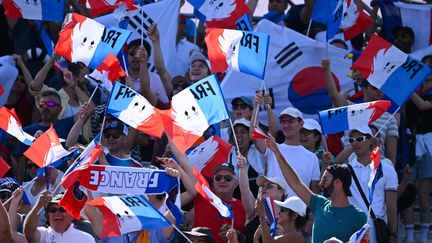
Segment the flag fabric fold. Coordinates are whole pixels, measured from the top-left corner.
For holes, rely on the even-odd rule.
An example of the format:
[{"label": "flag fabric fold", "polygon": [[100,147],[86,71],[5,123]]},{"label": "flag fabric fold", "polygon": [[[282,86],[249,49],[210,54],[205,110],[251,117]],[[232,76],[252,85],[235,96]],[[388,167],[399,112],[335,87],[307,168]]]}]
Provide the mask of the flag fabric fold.
[{"label": "flag fabric fold", "polygon": [[250,10],[243,0],[227,0],[223,1],[205,0],[187,0],[194,8],[197,13],[197,17],[209,28],[239,29],[243,30],[252,31],[251,17],[252,15]]},{"label": "flag fabric fold", "polygon": [[41,168],[61,159],[62,158],[72,153],[72,151],[68,151],[64,149],[60,142],[59,138],[52,125],[49,129],[34,141],[30,146],[24,153],[25,156]]},{"label": "flag fabric fold", "polygon": [[0,156],[0,178],[3,178],[9,170],[10,169],[10,165],[4,160],[2,156]]},{"label": "flag fabric fold", "polygon": [[13,85],[15,83],[16,79],[18,76],[18,70],[15,64],[15,62],[12,56],[6,55],[8,56],[4,56],[0,57],[0,107],[5,105]]},{"label": "flag fabric fold", "polygon": [[164,129],[163,123],[160,114],[160,110],[152,106],[142,95],[130,88],[118,82],[115,82],[110,96],[108,105],[106,110],[107,114],[110,114],[132,127],[142,132],[155,137],[161,137]]},{"label": "flag fabric fold", "polygon": [[259,126],[255,126],[251,135],[252,138],[255,139],[268,139],[270,138],[269,135],[266,134]]},{"label": "flag fabric fold", "polygon": [[361,55],[353,65],[351,69],[356,69],[368,80],[370,84],[384,92],[390,99],[400,106],[411,96],[414,91],[432,72],[432,70],[425,64],[420,61],[415,59],[399,50],[394,46],[377,35],[373,35],[366,48]]},{"label": "flag fabric fold", "polygon": [[337,33],[342,20],[343,12],[343,4],[345,0],[322,0],[320,1],[316,1],[312,12],[311,19],[319,23],[327,25],[327,40],[332,39]]},{"label": "flag fabric fold", "polygon": [[136,231],[163,228],[171,225],[170,221],[155,208],[144,196],[138,195],[134,196],[123,196],[103,197],[95,199],[86,204],[97,207],[101,212],[104,218],[104,223],[101,235],[102,238],[108,237],[119,236],[127,233]]},{"label": "flag fabric fold", "polygon": [[53,21],[62,22],[64,17],[66,5],[66,0],[34,0],[30,1],[16,0],[3,0],[3,6],[5,10],[5,14],[7,18],[15,19],[21,17],[24,19],[34,20]]},{"label": "flag fabric fold", "polygon": [[272,197],[266,197],[264,198],[263,199],[263,205],[267,219],[270,225],[270,230],[272,237],[275,237],[276,236],[276,232],[277,220],[276,214],[274,208],[275,210],[275,205],[274,201]]},{"label": "flag fabric fold", "polygon": [[213,170],[219,165],[227,161],[229,153],[230,153],[232,146],[230,143],[228,143],[219,137],[214,135],[193,149],[188,155],[190,163],[194,166],[197,166],[198,171],[204,176],[209,178],[213,178]]},{"label": "flag fabric fold", "polygon": [[80,213],[88,199],[88,196],[82,191],[81,191],[79,187],[80,185],[78,181],[77,181],[69,188],[67,188],[63,197],[59,202],[59,205],[63,207],[72,217],[76,219],[80,219]]},{"label": "flag fabric fold", "polygon": [[170,137],[180,152],[184,153],[187,149],[191,147],[197,139],[201,137],[205,130],[207,130],[210,125],[218,123],[229,118],[223,96],[218,83],[216,75],[211,75],[195,83],[172,97],[171,106],[170,110],[161,111],[166,134]]},{"label": "flag fabric fold", "polygon": [[373,195],[376,183],[377,183],[379,179],[383,177],[383,171],[381,161],[380,147],[378,145],[371,153],[370,157],[371,163],[370,162],[371,172],[370,179],[368,184],[369,192],[369,201],[371,205],[373,200]]},{"label": "flag fabric fold", "polygon": [[72,62],[81,62],[93,69],[98,67],[110,53],[117,55],[131,34],[131,31],[109,26],[105,26],[91,19],[75,13],[67,15],[62,29],[59,34],[59,39],[55,47],[55,53],[62,55],[68,60]]},{"label": "flag fabric fold", "polygon": [[91,73],[85,76],[95,87],[100,86],[105,89],[109,92],[111,92],[113,84],[116,81],[121,77],[125,77],[126,74],[121,66],[119,61],[116,56],[110,53],[98,67]]},{"label": "flag fabric fold", "polygon": [[9,110],[9,109],[4,106],[0,108],[0,128],[4,130],[4,131],[18,139],[19,141],[28,146],[30,146],[34,140],[35,138],[27,133],[23,131],[21,123],[19,120],[18,116],[16,114],[14,109]]},{"label": "flag fabric fold", "polygon": [[260,79],[264,79],[267,57],[269,42],[269,35],[264,33],[235,30],[211,28],[207,28],[205,40],[208,48],[208,54],[211,65],[211,71],[214,73],[226,71],[230,66],[234,70],[255,76]]},{"label": "flag fabric fold", "polygon": [[193,169],[193,173],[197,180],[196,185],[195,183],[195,188],[199,194],[211,204],[218,210],[222,217],[231,218],[233,217],[233,213],[231,207],[223,202],[223,201],[212,192],[208,183],[206,179],[199,173],[197,168],[195,166]]},{"label": "flag fabric fold", "polygon": [[90,12],[91,16],[98,16],[106,13],[111,12],[118,6],[123,3],[125,7],[130,10],[134,10],[139,9],[135,5],[137,4],[135,0],[117,0],[111,1],[91,0],[87,0],[86,3],[86,7],[90,8]]},{"label": "flag fabric fold", "polygon": [[353,0],[346,0],[344,3],[344,9],[343,16],[341,22],[340,27],[343,31],[345,40],[350,40],[362,33],[366,31],[369,26],[373,24],[372,18],[366,14],[363,10],[356,5]]},{"label": "flag fabric fold", "polygon": [[330,109],[319,112],[319,116],[323,134],[333,134],[357,128],[363,125],[368,124],[378,119],[391,106],[391,102],[386,100],[380,100],[376,101],[358,104],[335,108]]},{"label": "flag fabric fold", "polygon": [[348,242],[349,243],[366,243],[369,242],[365,239],[363,239],[365,235],[369,229],[369,224],[365,224],[362,228],[354,233],[350,238]]}]

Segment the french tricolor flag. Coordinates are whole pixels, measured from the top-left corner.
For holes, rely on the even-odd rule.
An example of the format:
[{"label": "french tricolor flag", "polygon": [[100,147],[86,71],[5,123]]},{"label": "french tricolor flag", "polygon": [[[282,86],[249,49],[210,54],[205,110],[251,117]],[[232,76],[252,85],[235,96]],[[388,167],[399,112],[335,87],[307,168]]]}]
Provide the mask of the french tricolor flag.
[{"label": "french tricolor flag", "polygon": [[144,196],[137,195],[135,196],[122,196],[104,197],[98,198],[86,203],[89,205],[97,207],[103,215],[104,221],[103,229],[101,233],[101,238],[119,236],[136,231],[163,228],[170,226],[171,222],[154,207]]},{"label": "french tricolor flag", "polygon": [[383,177],[383,173],[381,161],[380,147],[378,146],[371,152],[370,156],[371,164],[370,162],[371,172],[370,179],[368,184],[369,192],[369,199],[370,203],[372,203],[375,186],[379,179]]},{"label": "french tricolor flag", "polygon": [[213,178],[213,171],[215,168],[228,160],[228,156],[232,147],[231,143],[228,143],[219,137],[214,135],[196,147],[188,154],[189,160],[192,165],[197,166],[198,171],[203,175],[208,178]]},{"label": "french tricolor flag", "polygon": [[197,180],[196,185],[195,183],[195,188],[199,194],[217,209],[222,217],[231,218],[233,217],[233,213],[230,206],[226,205],[223,201],[212,192],[208,183],[206,179],[199,173],[197,168],[195,166],[193,169],[193,173]]},{"label": "french tricolor flag", "polygon": [[59,202],[59,205],[63,207],[72,217],[78,220],[80,219],[80,214],[88,199],[87,195],[79,188],[80,184],[80,182],[79,181],[75,181],[71,187],[67,188],[63,197]]},{"label": "french tricolor flag", "polygon": [[65,12],[65,0],[3,0],[3,6],[5,10],[5,14],[8,18],[15,19],[21,17],[24,19],[37,20],[62,22],[64,18]]},{"label": "french tricolor flag", "polygon": [[104,87],[107,91],[111,92],[113,84],[116,81],[121,77],[125,77],[126,74],[121,66],[119,61],[116,56],[110,53],[98,67],[91,73],[85,76],[94,86],[100,86]]},{"label": "french tricolor flag", "polygon": [[154,107],[141,95],[132,89],[118,82],[115,82],[110,97],[106,112],[112,115],[132,127],[149,135],[157,137],[161,137],[164,129],[163,123],[160,114],[160,110]]},{"label": "french tricolor flag", "polygon": [[208,28],[216,28],[235,29],[239,29],[252,31],[251,17],[252,15],[250,10],[243,0],[226,0],[222,1],[206,0],[188,0],[189,3],[194,7],[198,14],[200,21],[204,22]]},{"label": "french tricolor flag", "polygon": [[334,134],[340,132],[357,128],[363,125],[369,124],[377,119],[391,106],[391,102],[386,100],[381,100],[379,101],[370,102],[329,109],[330,110],[319,111],[319,116],[323,134]]},{"label": "french tricolor flag", "polygon": [[4,106],[0,108],[0,128],[2,129],[9,134],[13,136],[23,143],[28,146],[30,146],[35,138],[22,130],[22,126],[17,115],[16,114],[14,109],[10,110]]},{"label": "french tricolor flag", "polygon": [[91,16],[97,16],[110,12],[112,12],[118,5],[123,4],[125,5],[127,9],[131,10],[135,10],[138,8],[135,6],[136,2],[135,0],[87,0],[86,3],[86,7],[90,9],[90,12]]},{"label": "french tricolor flag", "polygon": [[55,48],[55,53],[62,55],[68,60],[72,62],[81,62],[91,68],[96,69],[110,53],[117,55],[131,34],[131,31],[109,26],[105,26],[91,19],[75,13],[72,13],[67,16],[62,29],[59,35],[59,39]]},{"label": "french tricolor flag", "polygon": [[211,75],[195,83],[172,97],[171,106],[171,110],[160,111],[164,121],[165,132],[172,140],[181,153],[183,153],[194,144],[194,142],[200,138],[210,125],[218,123],[229,118],[223,96],[219,84],[215,75]]},{"label": "french tricolor flag", "polygon": [[266,197],[264,198],[263,199],[263,205],[267,219],[270,225],[270,230],[273,237],[275,237],[276,233],[276,229],[277,221],[278,220],[276,216],[275,209],[275,205],[274,201],[272,197]]},{"label": "french tricolor flag", "polygon": [[372,18],[366,14],[363,10],[356,5],[353,0],[345,0],[343,7],[343,14],[341,22],[340,27],[343,31],[345,40],[350,40],[362,33],[365,32],[368,27],[373,24]]},{"label": "french tricolor flag", "polygon": [[363,227],[352,235],[347,243],[365,243],[369,241],[365,239],[363,239],[366,233],[369,229],[369,225],[367,224],[366,223]]},{"label": "french tricolor flag", "polygon": [[373,35],[366,48],[351,68],[359,70],[363,77],[367,79],[369,83],[383,92],[393,101],[400,106],[404,103],[409,96],[411,96],[414,91],[432,72],[432,70],[425,64],[420,61],[415,59],[399,50],[394,46],[377,35]]},{"label": "french tricolor flag", "polygon": [[211,64],[211,70],[213,73],[224,72],[230,67],[234,70],[252,75],[260,79],[264,79],[270,35],[258,32],[254,32],[226,29],[208,28],[206,31],[206,35],[205,39],[207,46],[209,59]]},{"label": "french tricolor flag", "polygon": [[259,126],[255,126],[251,135],[252,138],[255,139],[268,139],[269,137],[270,136],[266,134]]},{"label": "french tricolor flag", "polygon": [[49,129],[34,141],[30,146],[24,153],[25,156],[32,161],[41,168],[51,164],[54,162],[58,161],[62,158],[69,155],[71,152],[65,150],[61,144],[57,134],[54,129],[52,125]]}]

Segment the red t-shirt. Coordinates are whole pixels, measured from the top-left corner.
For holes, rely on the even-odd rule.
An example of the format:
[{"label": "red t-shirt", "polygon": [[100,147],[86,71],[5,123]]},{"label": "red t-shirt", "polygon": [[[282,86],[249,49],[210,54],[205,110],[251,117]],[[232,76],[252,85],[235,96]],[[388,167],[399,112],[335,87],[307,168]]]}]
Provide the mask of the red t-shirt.
[{"label": "red t-shirt", "polygon": [[[198,193],[194,200],[195,215],[194,218],[194,227],[208,227],[212,231],[216,243],[220,243],[225,242],[219,236],[222,226],[225,224],[231,225],[231,219],[222,217],[214,206],[210,204],[210,203],[200,195]],[[245,226],[246,216],[244,208],[241,201],[237,199],[234,201],[223,201],[232,206],[233,213],[234,217],[234,228],[245,234]]]}]

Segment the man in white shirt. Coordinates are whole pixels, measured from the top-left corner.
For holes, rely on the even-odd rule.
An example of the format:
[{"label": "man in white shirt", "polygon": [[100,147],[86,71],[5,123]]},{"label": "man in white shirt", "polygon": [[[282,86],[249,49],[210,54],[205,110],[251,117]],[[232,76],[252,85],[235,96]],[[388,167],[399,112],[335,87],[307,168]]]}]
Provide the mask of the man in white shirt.
[{"label": "man in white shirt", "polygon": [[[63,198],[63,194],[58,194],[52,197],[49,191],[45,191],[40,196],[36,204],[29,213],[26,218],[24,224],[24,232],[28,242],[48,242],[52,243],[73,242],[84,242],[88,243],[95,242],[94,238],[89,234],[75,228],[73,222],[73,217],[62,207],[57,204]],[[48,214],[50,225],[48,228],[42,227],[38,227],[39,221],[38,213],[42,207],[45,207]]]},{"label": "man in white shirt", "polygon": [[[397,196],[398,180],[396,172],[394,168],[390,162],[386,162],[384,157],[381,161],[383,176],[376,183],[373,195],[372,205],[372,209],[377,218],[380,218],[387,222],[390,230],[390,238],[388,242],[397,242]],[[356,129],[349,131],[349,141],[355,154],[349,158],[349,164],[353,169],[367,200],[369,200],[369,190],[368,185],[372,170],[370,166],[371,161],[370,156],[371,152],[376,146],[373,140],[373,132],[367,124]],[[352,196],[348,198],[350,203],[361,209],[365,212],[368,212],[368,208],[365,203],[357,186],[353,177],[350,189]],[[377,242],[374,225],[371,218],[369,218],[370,232],[370,238],[371,242]]]},{"label": "man in white shirt", "polygon": [[[278,118],[281,125],[282,132],[283,132],[285,139],[283,144],[278,144],[279,149],[286,160],[296,172],[303,183],[308,186],[315,193],[319,192],[319,185],[320,176],[319,163],[316,155],[303,147],[300,143],[300,130],[303,126],[303,118],[301,112],[295,108],[289,107],[282,111]],[[283,175],[276,159],[275,154],[268,148],[262,151],[267,159],[267,171],[266,176],[283,178]],[[287,197],[296,196],[296,195],[290,187],[287,189]]]}]

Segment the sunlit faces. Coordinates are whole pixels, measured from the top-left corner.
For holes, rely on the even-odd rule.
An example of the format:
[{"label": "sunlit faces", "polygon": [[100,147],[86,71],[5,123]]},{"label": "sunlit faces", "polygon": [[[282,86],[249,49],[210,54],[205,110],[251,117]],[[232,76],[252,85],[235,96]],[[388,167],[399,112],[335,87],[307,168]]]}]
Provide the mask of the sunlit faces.
[{"label": "sunlit faces", "polygon": [[224,169],[219,171],[214,175],[213,180],[213,186],[215,193],[224,195],[231,196],[238,184],[238,181],[236,176],[229,170]]},{"label": "sunlit faces", "polygon": [[210,75],[210,71],[206,63],[202,60],[195,60],[191,65],[190,69],[189,70],[189,75],[190,79],[193,83],[198,81]]},{"label": "sunlit faces", "polygon": [[281,117],[280,115],[279,121],[281,125],[282,131],[286,139],[287,138],[291,138],[299,135],[300,130],[303,126],[303,122],[300,118],[296,118],[289,115],[282,115]]},{"label": "sunlit faces", "polygon": [[40,98],[40,103],[39,110],[41,114],[41,117],[42,121],[49,123],[55,121],[60,113],[62,109],[61,104],[60,106],[61,102],[56,96],[50,95],[43,97]]},{"label": "sunlit faces", "polygon": [[249,147],[251,140],[250,141],[249,129],[248,127],[241,125],[236,125],[234,128],[236,138],[240,149],[244,149],[248,147]]},{"label": "sunlit faces", "polygon": [[275,199],[276,200],[283,200],[284,190],[283,188],[282,188],[278,185],[269,181],[270,180],[266,180],[261,186],[262,190],[262,196],[265,197],[271,197]]},{"label": "sunlit faces", "polygon": [[118,131],[114,129],[109,129],[104,132],[103,136],[106,141],[106,145],[111,153],[117,153],[122,151],[123,150],[126,143],[126,136]]},{"label": "sunlit faces", "polygon": [[244,118],[248,120],[252,117],[252,108],[247,104],[240,99],[239,99],[232,104],[233,118],[235,120],[239,119]]},{"label": "sunlit faces", "polygon": [[73,217],[57,204],[50,204],[47,210],[49,217],[50,225],[56,232],[61,233],[65,232],[69,227],[72,221],[73,221]]},{"label": "sunlit faces", "polygon": [[366,153],[370,153],[371,146],[373,141],[371,137],[354,130],[349,135],[349,142],[350,142],[355,154],[358,156],[360,155],[364,155]]},{"label": "sunlit faces", "polygon": [[328,197],[328,198],[331,197],[334,191],[334,183],[335,179],[333,175],[330,172],[326,171],[325,171],[319,183],[319,186],[322,192],[323,192],[323,196]]},{"label": "sunlit faces", "polygon": [[300,131],[300,141],[301,145],[308,149],[312,148],[317,149],[316,146],[317,143],[320,139],[320,134],[314,130],[309,130],[302,128]]},{"label": "sunlit faces", "polygon": [[128,60],[129,68],[133,70],[139,70],[140,64],[139,60],[136,57],[136,56],[139,46],[136,45],[136,46],[129,47],[128,54]]}]

